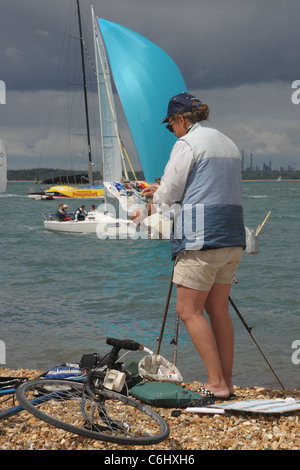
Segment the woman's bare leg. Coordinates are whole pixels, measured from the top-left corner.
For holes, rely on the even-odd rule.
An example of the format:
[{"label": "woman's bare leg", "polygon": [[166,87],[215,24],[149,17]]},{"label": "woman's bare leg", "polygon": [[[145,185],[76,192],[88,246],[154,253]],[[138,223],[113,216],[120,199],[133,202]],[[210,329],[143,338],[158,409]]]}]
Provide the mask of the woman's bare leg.
[{"label": "woman's bare leg", "polygon": [[177,313],[186,326],[193,342],[205,366],[208,377],[206,387],[218,397],[228,397],[230,392],[224,377],[222,363],[220,359],[218,345],[212,328],[203,313],[208,299],[210,306],[213,302],[209,297],[211,292],[200,291],[177,285]]},{"label": "woman's bare leg", "polygon": [[[224,377],[229,391],[231,394],[233,392],[232,375],[234,352],[234,331],[228,305],[228,299],[230,292],[231,285],[225,284],[214,284],[212,287],[206,300],[205,309],[209,316],[211,326],[217,346]],[[209,388],[209,383],[207,383],[207,387]]]}]

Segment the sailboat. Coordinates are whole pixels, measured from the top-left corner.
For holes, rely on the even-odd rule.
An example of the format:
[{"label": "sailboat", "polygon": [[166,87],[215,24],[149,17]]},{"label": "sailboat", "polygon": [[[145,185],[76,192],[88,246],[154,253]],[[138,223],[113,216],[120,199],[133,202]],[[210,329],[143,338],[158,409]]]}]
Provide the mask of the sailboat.
[{"label": "sailboat", "polygon": [[0,141],[0,193],[4,193],[6,191],[7,179],[7,159],[5,151],[4,146],[1,140]]},{"label": "sailboat", "polygon": [[[103,178],[120,182],[122,178],[122,164],[125,171],[125,175],[128,180],[128,176],[124,160],[124,154],[125,150],[120,138],[119,134],[109,68],[107,59],[103,43],[96,29],[94,14],[92,7],[92,19],[94,31],[94,46],[97,75],[99,118],[100,122],[102,157],[102,170]],[[104,204],[100,205],[97,210],[88,212],[84,220],[73,220],[72,214],[66,216],[69,220],[62,220],[55,214],[43,214],[45,218],[44,224],[47,229],[60,232],[75,233],[96,233],[99,238],[125,238],[129,237],[133,238],[139,231],[135,224],[128,219],[126,213],[124,218],[118,217],[114,206],[107,202],[107,192],[103,189]],[[44,193],[49,194],[50,190]]]},{"label": "sailboat", "polygon": [[[146,180],[152,183],[162,175],[176,138],[162,127],[160,123],[170,96],[186,89],[185,83],[177,66],[165,52],[152,42],[139,34],[123,26],[95,17],[92,7],[95,56],[97,71],[99,113],[100,117],[103,161],[104,203],[99,210],[99,218],[111,217],[107,224],[112,224],[115,218],[115,226],[119,227],[118,233],[123,233],[121,227],[126,231],[130,227],[130,237],[133,224],[127,219],[133,209],[147,203],[142,197],[140,184],[148,184],[145,182],[129,182],[125,171],[125,181],[121,182],[122,166],[126,168],[124,161],[127,156],[119,134],[111,81],[111,73],[115,84]],[[155,214],[144,220],[140,230],[135,225],[135,230],[146,233],[149,238],[170,238],[170,217]],[[61,222],[52,220],[43,222],[48,229],[58,229],[62,231],[84,231],[84,223],[72,221]],[[118,220],[114,214],[106,210],[108,196],[119,202],[119,209],[125,216]],[[100,237],[108,231],[108,226],[96,232]],[[90,222],[88,214],[85,226]]]}]

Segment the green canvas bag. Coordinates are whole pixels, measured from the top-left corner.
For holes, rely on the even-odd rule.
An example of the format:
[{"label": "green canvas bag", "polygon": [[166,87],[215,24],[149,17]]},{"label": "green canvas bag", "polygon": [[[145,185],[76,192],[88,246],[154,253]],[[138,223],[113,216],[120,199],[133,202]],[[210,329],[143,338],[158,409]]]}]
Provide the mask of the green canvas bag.
[{"label": "green canvas bag", "polygon": [[130,389],[130,395],[144,403],[158,407],[171,408],[181,408],[191,404],[193,401],[202,402],[204,405],[204,399],[207,404],[207,400],[198,393],[188,390],[176,384],[168,382],[140,382]]}]

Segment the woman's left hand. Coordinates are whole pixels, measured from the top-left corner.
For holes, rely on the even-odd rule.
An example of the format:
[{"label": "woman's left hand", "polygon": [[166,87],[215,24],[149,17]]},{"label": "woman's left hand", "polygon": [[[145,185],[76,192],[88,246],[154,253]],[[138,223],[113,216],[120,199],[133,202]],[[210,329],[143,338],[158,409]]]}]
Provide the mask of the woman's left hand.
[{"label": "woman's left hand", "polygon": [[156,186],[150,186],[146,187],[142,192],[142,195],[146,197],[147,198],[152,198],[154,193],[157,191],[158,187]]}]

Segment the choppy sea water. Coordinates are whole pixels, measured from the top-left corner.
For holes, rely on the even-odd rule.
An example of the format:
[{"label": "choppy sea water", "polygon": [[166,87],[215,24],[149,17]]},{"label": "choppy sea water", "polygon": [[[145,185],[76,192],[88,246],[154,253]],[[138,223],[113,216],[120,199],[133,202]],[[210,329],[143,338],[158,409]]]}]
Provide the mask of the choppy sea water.
[{"label": "choppy sea water", "polygon": [[[99,240],[96,235],[57,234],[44,229],[42,213],[55,211],[59,201],[33,201],[28,198],[30,183],[16,183],[10,182],[5,193],[0,195],[1,220],[0,229],[1,266],[0,271],[1,298],[0,307],[0,340],[5,349],[5,366],[11,368],[37,368],[44,370],[67,361],[78,361],[82,354],[90,352],[108,353],[105,341],[108,336],[134,339],[156,352],[169,288],[172,266],[168,241],[148,240]],[[245,254],[236,276],[238,283],[232,287],[231,296],[274,371],[286,388],[300,388],[300,378],[299,244],[300,224],[299,217],[300,181],[266,182],[243,182],[243,196],[245,223],[249,228],[254,228],[263,221],[269,211],[270,215],[260,235],[260,253],[256,255]],[[234,383],[240,386],[260,385],[281,388],[277,380],[235,311],[231,308],[235,331],[235,356]],[[177,365],[185,380],[205,380],[205,371],[184,327],[180,323],[177,357]],[[171,343],[175,333],[176,286],[173,287],[160,353],[173,362],[174,347]],[[74,210],[79,206],[78,201],[71,201],[68,206]],[[142,353],[131,353],[140,359]]]}]

